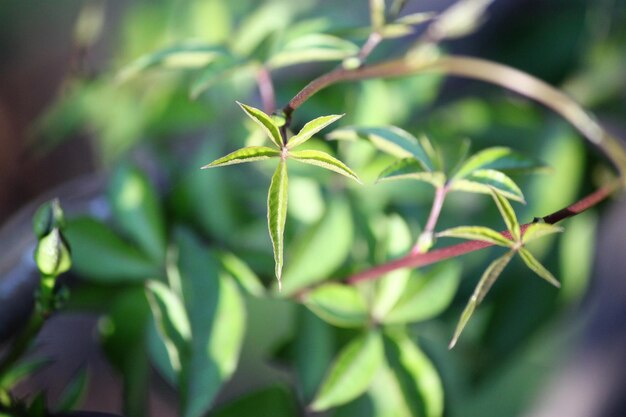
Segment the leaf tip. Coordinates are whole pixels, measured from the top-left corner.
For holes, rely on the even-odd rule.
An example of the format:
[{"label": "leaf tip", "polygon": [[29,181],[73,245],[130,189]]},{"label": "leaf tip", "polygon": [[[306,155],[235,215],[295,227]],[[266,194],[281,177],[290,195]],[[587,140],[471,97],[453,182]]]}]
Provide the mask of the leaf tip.
[{"label": "leaf tip", "polygon": [[448,350],[452,350],[455,346],[458,340],[458,336],[455,335],[449,343],[448,346]]}]

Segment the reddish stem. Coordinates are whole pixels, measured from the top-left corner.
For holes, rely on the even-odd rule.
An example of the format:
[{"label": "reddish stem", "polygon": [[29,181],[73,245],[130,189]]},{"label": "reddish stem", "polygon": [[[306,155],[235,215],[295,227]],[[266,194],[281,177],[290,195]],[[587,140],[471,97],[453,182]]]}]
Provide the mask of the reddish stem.
[{"label": "reddish stem", "polygon": [[273,113],[276,109],[276,105],[275,92],[272,79],[269,70],[265,67],[261,67],[257,74],[257,82],[261,99],[263,104],[263,108],[265,113],[269,114]]}]

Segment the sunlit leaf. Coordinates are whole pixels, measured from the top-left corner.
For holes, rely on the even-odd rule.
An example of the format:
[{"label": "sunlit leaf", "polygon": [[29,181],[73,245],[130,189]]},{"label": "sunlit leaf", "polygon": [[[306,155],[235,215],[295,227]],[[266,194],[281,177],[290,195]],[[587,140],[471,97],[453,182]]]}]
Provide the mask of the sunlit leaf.
[{"label": "sunlit leaf", "polygon": [[267,211],[269,232],[273,247],[275,263],[275,273],[280,289],[283,263],[283,238],[287,213],[288,196],[287,195],[288,186],[287,165],[285,160],[281,160],[272,178],[268,193]]},{"label": "sunlit leaf", "polygon": [[370,16],[372,28],[372,31],[377,31],[382,28],[385,24],[385,0],[369,0],[370,10]]},{"label": "sunlit leaf", "polygon": [[465,161],[454,175],[453,178],[463,178],[475,171],[487,169],[501,171],[525,171],[537,169],[546,167],[545,165],[535,159],[527,157],[506,147],[492,147],[480,151],[473,155]]},{"label": "sunlit leaf", "polygon": [[35,359],[27,359],[21,360],[6,369],[0,376],[0,388],[5,389],[11,389],[20,382],[29,377],[51,364],[51,360],[47,358],[37,358]]},{"label": "sunlit leaf", "polygon": [[319,117],[305,124],[298,134],[293,136],[288,140],[287,147],[291,149],[305,142],[318,132],[337,120],[343,117],[343,113],[342,115],[331,115]]},{"label": "sunlit leaf", "polygon": [[499,193],[496,189],[492,188],[491,192],[494,200],[503,219],[514,241],[519,241],[521,238],[521,233],[520,226],[515,213],[511,205],[508,200]]},{"label": "sunlit leaf", "polygon": [[252,295],[259,297],[265,293],[265,289],[258,277],[245,262],[231,253],[226,252],[221,254],[220,255],[220,260],[223,267],[238,283],[242,288]]},{"label": "sunlit leaf", "polygon": [[353,43],[335,36],[324,34],[307,34],[287,43],[283,49],[274,55],[268,60],[267,65],[272,68],[284,67],[297,64],[309,62],[328,61],[339,61],[345,58],[355,55],[358,51],[358,47]]},{"label": "sunlit leaf", "polygon": [[440,14],[435,22],[431,25],[430,30],[437,39],[447,39],[463,37],[472,33],[482,24],[487,7],[494,1],[492,0],[459,0]]},{"label": "sunlit leaf", "polygon": [[203,67],[209,64],[225,54],[224,48],[217,46],[191,43],[167,48],[141,57],[121,70],[117,75],[117,81],[122,82],[127,81],[146,69],[157,67],[176,69],[194,69]]},{"label": "sunlit leaf", "polygon": [[499,171],[488,169],[480,169],[471,173],[464,178],[452,180],[450,186],[451,190],[479,193],[486,194],[490,194],[490,189],[493,188],[497,189],[499,193],[507,198],[524,203],[525,203],[524,197],[522,192],[514,181],[505,174]]},{"label": "sunlit leaf", "polygon": [[121,165],[113,174],[108,187],[108,195],[116,222],[129,237],[133,239],[146,254],[156,263],[160,264],[164,262],[166,243],[165,220],[158,193],[154,185],[150,182],[145,173],[135,167],[128,165]]},{"label": "sunlit leaf", "polygon": [[394,126],[385,126],[383,127],[346,127],[335,130],[326,136],[328,139],[347,140],[354,140],[360,137],[368,140],[379,149],[393,156],[400,158],[405,158],[412,157],[419,161],[425,170],[432,171],[435,166],[428,153],[423,147],[423,143],[406,131]]},{"label": "sunlit leaf", "polygon": [[459,226],[442,231],[436,234],[439,237],[451,237],[472,240],[477,240],[491,243],[495,245],[510,247],[515,243],[508,239],[498,232],[490,228],[478,226]]},{"label": "sunlit leaf", "polygon": [[414,28],[410,24],[396,23],[392,23],[386,25],[380,29],[380,34],[383,38],[388,39],[393,39],[402,37],[407,36],[414,33]]},{"label": "sunlit leaf", "polygon": [[440,172],[433,172],[425,170],[422,165],[415,158],[404,158],[394,163],[382,171],[379,175],[378,181],[387,181],[403,179],[410,179],[430,183],[436,188],[444,185],[446,179],[444,174]]},{"label": "sunlit leaf", "polygon": [[202,167],[202,169],[217,167],[254,161],[268,159],[274,157],[280,157],[281,153],[279,150],[261,146],[252,146],[239,149]]},{"label": "sunlit leaf", "polygon": [[360,183],[358,176],[348,167],[344,163],[328,154],[324,152],[315,150],[304,150],[302,151],[293,151],[289,152],[289,158],[308,164],[314,165],[333,171],[350,178]]},{"label": "sunlit leaf", "polygon": [[409,323],[427,320],[436,316],[445,310],[452,301],[460,281],[461,269],[459,264],[449,262],[435,267],[426,273],[412,274],[401,296],[391,310],[382,318],[382,322],[388,324]]},{"label": "sunlit leaf", "polygon": [[515,251],[510,251],[501,257],[493,261],[488,267],[483,274],[464,310],[460,318],[451,341],[448,348],[452,349],[455,345],[464,328],[471,317],[475,309],[482,301],[492,286],[509,262],[515,253]]},{"label": "sunlit leaf", "polygon": [[524,248],[520,248],[519,253],[521,257],[524,262],[529,268],[543,279],[547,281],[551,284],[560,289],[560,283],[528,250]]},{"label": "sunlit leaf", "polygon": [[226,56],[218,59],[208,65],[200,71],[198,76],[191,84],[189,94],[192,99],[196,99],[203,93],[219,83],[244,71],[249,71],[254,65],[230,56]]},{"label": "sunlit leaf", "polygon": [[42,274],[52,276],[56,276],[70,269],[72,262],[70,250],[59,229],[54,226],[50,232],[39,240],[35,250],[34,257],[37,267]]},{"label": "sunlit leaf", "polygon": [[328,278],[338,267],[342,265],[352,249],[354,238],[354,227],[352,215],[348,202],[342,196],[335,196],[328,201],[326,210],[320,220],[314,225],[310,227],[294,241],[290,254],[290,259],[286,266],[284,288],[285,295],[289,295],[302,288]]},{"label": "sunlit leaf", "polygon": [[86,280],[100,281],[105,283],[136,282],[159,276],[161,273],[158,267],[146,256],[117,236],[109,227],[94,219],[84,217],[69,221],[65,233],[72,248],[73,264],[74,269]]},{"label": "sunlit leaf", "polygon": [[559,233],[563,231],[563,228],[555,225],[544,223],[533,223],[526,228],[524,234],[522,238],[522,242],[526,243],[550,234]]},{"label": "sunlit leaf", "polygon": [[437,15],[433,12],[417,12],[419,13],[414,13],[403,16],[397,19],[396,22],[401,23],[412,25],[418,25],[432,19]]},{"label": "sunlit leaf", "polygon": [[307,293],[303,300],[306,306],[318,316],[329,323],[339,327],[357,327],[365,325],[368,320],[368,312],[366,300],[356,287],[334,283],[329,283],[318,287]]},{"label": "sunlit leaf", "polygon": [[327,375],[324,382],[310,407],[316,411],[322,411],[334,406],[343,404],[357,397],[366,391],[371,381],[384,359],[382,338],[379,332],[371,329],[367,334],[354,339],[345,347],[340,352]]},{"label": "sunlit leaf", "polygon": [[270,139],[278,148],[282,148],[282,138],[279,129],[274,122],[271,117],[266,114],[262,111],[256,108],[237,102],[237,103],[251,119],[255,121],[258,125],[262,127],[265,132]]},{"label": "sunlit leaf", "polygon": [[444,395],[442,383],[436,369],[428,358],[408,336],[402,331],[385,333],[384,339],[385,353],[388,363],[397,381],[404,400],[412,416],[439,417],[443,415],[444,401]]}]

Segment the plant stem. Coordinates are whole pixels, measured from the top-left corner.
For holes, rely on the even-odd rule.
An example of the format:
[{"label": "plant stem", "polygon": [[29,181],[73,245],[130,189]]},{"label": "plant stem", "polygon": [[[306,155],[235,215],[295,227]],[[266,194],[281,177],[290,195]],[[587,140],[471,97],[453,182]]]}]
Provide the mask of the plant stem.
[{"label": "plant stem", "polygon": [[436,188],[435,195],[429,216],[427,222],[416,243],[410,253],[414,255],[417,254],[427,252],[433,244],[433,233],[440,215],[448,189],[446,186],[441,186]]},{"label": "plant stem", "polygon": [[[420,267],[439,262],[492,246],[494,246],[490,243],[479,241],[470,241],[439,249],[426,253],[410,254],[406,256],[361,272],[351,276],[346,279],[348,283],[353,284],[364,281],[375,279],[383,275],[398,269]],[[617,180],[602,187],[566,208],[557,211],[540,219],[547,223],[553,224],[581,213],[586,210],[600,203],[621,187],[621,182]],[[509,231],[502,231],[501,234],[510,240],[511,237]],[[533,223],[528,223],[521,226],[522,236],[526,228]]]},{"label": "plant stem", "polygon": [[269,114],[273,113],[276,109],[276,105],[275,92],[273,83],[270,72],[265,66],[261,66],[257,74],[257,82],[261,99],[263,104],[263,108],[265,113]]},{"label": "plant stem", "polygon": [[15,338],[9,350],[0,362],[0,376],[4,374],[17,360],[19,360],[30,346],[32,341],[43,325],[44,319],[38,311],[33,311],[29,320],[22,332]]},{"label": "plant stem", "polygon": [[367,58],[383,39],[379,32],[372,32],[368,37],[366,41],[361,48],[357,56],[359,60],[363,65]]}]

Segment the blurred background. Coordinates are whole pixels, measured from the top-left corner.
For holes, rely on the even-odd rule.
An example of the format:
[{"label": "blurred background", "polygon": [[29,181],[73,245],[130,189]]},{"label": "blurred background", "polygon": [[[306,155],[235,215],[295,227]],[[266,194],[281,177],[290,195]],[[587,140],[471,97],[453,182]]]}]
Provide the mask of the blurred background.
[{"label": "blurred background", "polygon": [[[53,364],[16,388],[17,395],[30,396],[43,388],[52,404],[83,368],[89,375],[78,409],[133,415],[175,416],[178,398],[162,354],[150,347],[155,337],[140,278],[123,279],[106,268],[117,259],[92,247],[85,216],[105,224],[132,247],[133,238],[117,215],[113,197],[128,174],[146,179],[154,190],[164,235],[203,257],[204,249],[233,252],[247,263],[268,289],[272,287],[272,256],[265,223],[265,191],[271,175],[270,166],[227,168],[209,174],[198,167],[245,144],[260,144],[259,132],[247,123],[234,100],[263,107],[256,83],[260,66],[269,65],[290,36],[310,32],[330,33],[362,44],[370,18],[366,0],[251,1],[245,0],[72,1],[10,0],[0,4],[0,341],[7,342],[29,313],[37,276],[30,256],[36,240],[31,234],[31,217],[39,203],[58,195],[69,219],[79,219],[69,231],[75,242],[75,269],[64,279],[72,292],[66,309],[49,320],[38,339],[38,355],[53,357]],[[565,223],[565,234],[537,245],[534,250],[564,285],[558,292],[529,276],[518,263],[494,288],[455,351],[445,349],[454,324],[479,275],[494,254],[487,251],[463,259],[462,281],[452,304],[439,318],[412,325],[410,331],[440,372],[445,392],[446,416],[626,416],[626,259],[626,206],[620,197]],[[297,113],[296,126],[323,114],[347,113],[341,124],[398,125],[415,134],[425,132],[444,147],[455,148],[460,138],[471,137],[473,151],[495,145],[511,146],[553,166],[551,173],[517,177],[529,205],[516,207],[523,222],[561,208],[596,187],[608,170],[598,154],[566,123],[542,107],[501,89],[472,81],[429,75],[397,80],[377,80],[335,86],[316,95]],[[489,59],[516,67],[564,90],[592,112],[611,133],[626,138],[626,0],[494,0],[477,32],[442,44],[443,51]],[[379,260],[376,240],[394,240],[385,226],[399,215],[408,233],[414,237],[425,220],[433,193],[426,185],[371,185],[387,160],[367,144],[337,144],[318,140],[313,146],[338,154],[366,180],[362,190],[313,169],[294,169],[290,187],[290,216],[288,220],[286,280],[303,286],[326,277],[344,277]],[[292,387],[303,323],[310,314],[301,306],[281,298],[244,296],[248,316],[242,354],[233,377],[220,383],[212,411],[249,393],[277,385]],[[444,210],[440,228],[471,222],[501,228],[498,217],[484,198],[452,194]],[[271,69],[278,106],[282,106],[309,81],[337,64],[315,61]],[[136,61],[149,53],[190,42],[211,47],[208,52],[236,51],[236,61],[207,66],[208,61]],[[375,61],[401,53],[421,32],[383,42],[370,59]],[[404,12],[443,11],[453,1],[409,0]],[[297,402],[282,389],[271,393],[287,406],[273,415],[297,415]],[[352,334],[336,331],[330,344],[312,348],[335,352]],[[372,409],[347,407],[333,415],[378,415]],[[320,259],[329,261],[319,272],[308,272]]]}]

